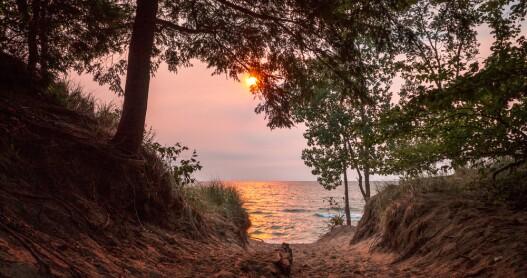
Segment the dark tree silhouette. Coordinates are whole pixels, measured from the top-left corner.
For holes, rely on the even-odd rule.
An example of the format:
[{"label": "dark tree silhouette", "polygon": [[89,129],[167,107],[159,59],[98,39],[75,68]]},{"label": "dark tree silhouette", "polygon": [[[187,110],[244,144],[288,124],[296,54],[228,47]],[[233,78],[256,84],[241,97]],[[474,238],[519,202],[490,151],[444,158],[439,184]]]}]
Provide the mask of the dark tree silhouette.
[{"label": "dark tree silhouette", "polygon": [[134,153],[138,150],[142,142],[147,108],[151,65],[151,59],[154,42],[154,38],[156,25],[156,16],[158,8],[158,0],[138,0],[130,44],[128,58],[128,63],[125,90],[125,95],[121,119],[119,123],[118,128],[113,140],[118,147],[129,152]]},{"label": "dark tree silhouette", "polygon": [[129,8],[127,4],[109,0],[92,1],[88,0],[71,1],[67,0],[5,0],[0,5],[0,49],[5,53],[13,56],[25,62],[29,72],[49,82],[58,74],[74,68],[80,71],[85,68],[94,60],[119,50],[123,45],[123,38],[128,35],[127,18]]}]

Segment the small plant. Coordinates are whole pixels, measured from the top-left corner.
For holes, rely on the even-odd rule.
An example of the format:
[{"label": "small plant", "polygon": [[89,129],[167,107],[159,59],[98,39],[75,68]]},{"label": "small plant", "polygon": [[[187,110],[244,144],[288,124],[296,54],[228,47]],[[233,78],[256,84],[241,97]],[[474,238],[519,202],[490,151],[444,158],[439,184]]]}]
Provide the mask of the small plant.
[{"label": "small plant", "polygon": [[[340,226],[344,225],[345,221],[345,215],[343,211],[342,207],[339,201],[338,201],[333,197],[328,197],[323,200],[323,201],[328,203],[328,214],[330,214],[331,215],[329,218],[327,225],[330,231],[337,227]],[[337,213],[333,214],[332,216],[331,213],[332,211]]]},{"label": "small plant", "polygon": [[182,186],[197,182],[194,176],[192,175],[203,168],[197,158],[197,153],[194,149],[187,160],[182,158],[183,153],[189,150],[188,147],[178,143],[172,146],[163,146],[157,142],[154,141],[154,134],[150,128],[144,136],[143,145],[146,149],[152,152],[160,158],[164,167],[173,179],[175,186]]},{"label": "small plant", "polygon": [[340,213],[331,217],[328,222],[328,225],[331,230],[337,227],[337,226],[341,226],[344,225],[344,214],[340,214]]}]

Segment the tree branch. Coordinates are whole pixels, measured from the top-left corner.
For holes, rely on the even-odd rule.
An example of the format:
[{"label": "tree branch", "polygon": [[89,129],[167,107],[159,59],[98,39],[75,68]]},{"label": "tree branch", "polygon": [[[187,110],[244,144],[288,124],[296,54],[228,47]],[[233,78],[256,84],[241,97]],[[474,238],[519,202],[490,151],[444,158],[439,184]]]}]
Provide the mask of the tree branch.
[{"label": "tree branch", "polygon": [[189,34],[215,34],[214,30],[208,29],[195,29],[182,26],[176,24],[172,22],[158,18],[157,20],[156,18],[156,24],[161,26],[163,28],[167,28],[176,31]]}]

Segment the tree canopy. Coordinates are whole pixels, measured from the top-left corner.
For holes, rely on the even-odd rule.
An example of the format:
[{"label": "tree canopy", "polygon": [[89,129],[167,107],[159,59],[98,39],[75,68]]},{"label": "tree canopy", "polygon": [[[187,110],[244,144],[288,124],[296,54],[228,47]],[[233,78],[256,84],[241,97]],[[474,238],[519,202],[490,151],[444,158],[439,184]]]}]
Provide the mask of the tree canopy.
[{"label": "tree canopy", "polygon": [[73,68],[84,68],[96,59],[110,54],[120,49],[121,45],[127,41],[127,19],[129,12],[126,6],[114,1],[107,0],[87,1],[75,1],[23,0],[7,0],[0,3],[0,47],[3,52],[19,58],[27,63],[29,71],[35,73],[38,69],[39,75],[43,78],[48,78]]},{"label": "tree canopy", "polygon": [[[92,73],[97,80],[125,97],[122,118],[113,143],[134,154],[142,141],[148,96],[149,80],[161,63],[166,63],[171,72],[190,65],[194,59],[205,62],[217,74],[225,74],[235,79],[248,72],[259,80],[251,90],[261,101],[256,108],[256,113],[264,113],[271,128],[290,127],[298,123],[306,123],[309,148],[303,153],[307,163],[315,168],[328,185],[338,184],[344,167],[354,167],[367,183],[370,173],[416,175],[425,171],[436,172],[438,163],[445,162],[449,168],[480,164],[503,158],[519,163],[526,160],[526,114],[525,110],[526,42],[522,28],[525,24],[527,5],[525,0],[385,1],[311,1],[277,0],[268,1],[224,0],[84,1],[10,0],[0,3],[0,44],[3,52],[26,62],[29,71],[47,79],[71,69]],[[493,41],[490,56],[483,59],[479,55],[478,31],[490,29]],[[394,80],[402,80],[401,88],[394,86]],[[125,89],[120,83],[126,74]]]}]

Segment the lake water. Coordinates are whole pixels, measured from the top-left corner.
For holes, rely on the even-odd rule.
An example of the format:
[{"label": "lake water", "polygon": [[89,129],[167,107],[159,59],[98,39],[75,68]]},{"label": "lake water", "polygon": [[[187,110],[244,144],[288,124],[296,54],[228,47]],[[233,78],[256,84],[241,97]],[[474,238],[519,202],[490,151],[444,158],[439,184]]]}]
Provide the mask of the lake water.
[{"label": "lake water", "polygon": [[[270,243],[279,243],[283,242],[294,243],[310,243],[315,241],[322,235],[328,231],[328,219],[337,213],[344,213],[331,208],[327,200],[332,197],[339,201],[343,208],[343,202],[344,190],[342,186],[330,191],[326,190],[316,182],[278,181],[228,181],[227,184],[233,186],[239,190],[245,203],[244,206],[249,213],[252,224],[248,234],[253,238],[258,238]],[[355,182],[350,182],[350,208],[352,225],[356,225],[363,213],[364,201]],[[372,182],[372,190],[374,194],[376,187],[386,183],[384,182]]]}]

